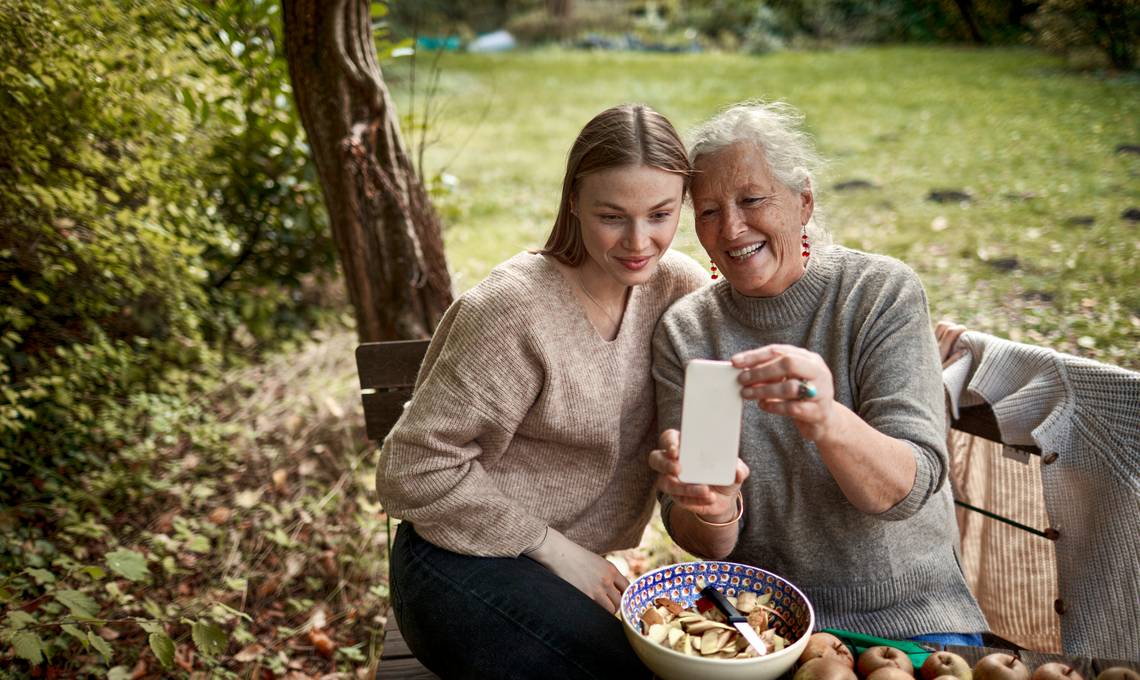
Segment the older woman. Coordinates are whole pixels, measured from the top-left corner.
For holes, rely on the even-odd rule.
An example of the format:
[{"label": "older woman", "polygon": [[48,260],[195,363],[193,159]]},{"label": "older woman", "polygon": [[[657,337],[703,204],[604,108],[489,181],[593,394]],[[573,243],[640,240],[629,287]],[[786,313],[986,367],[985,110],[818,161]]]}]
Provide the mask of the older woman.
[{"label": "older woman", "polygon": [[[654,365],[660,425],[665,429],[649,460],[658,477],[665,526],[679,545],[698,555],[755,564],[792,579],[812,600],[822,625],[895,637],[978,644],[986,623],[959,569],[951,491],[946,483],[947,459],[938,351],[931,329],[925,293],[915,273],[895,259],[836,246],[814,245],[812,168],[817,159],[794,111],[782,104],[747,104],[731,107],[698,128],[690,152],[695,172],[691,193],[697,236],[723,279],[680,300],[664,314],[654,336]],[[741,395],[757,406],[746,404],[736,480],[726,488],[681,483],[677,452],[684,368],[690,359],[730,359],[740,372]]]}]

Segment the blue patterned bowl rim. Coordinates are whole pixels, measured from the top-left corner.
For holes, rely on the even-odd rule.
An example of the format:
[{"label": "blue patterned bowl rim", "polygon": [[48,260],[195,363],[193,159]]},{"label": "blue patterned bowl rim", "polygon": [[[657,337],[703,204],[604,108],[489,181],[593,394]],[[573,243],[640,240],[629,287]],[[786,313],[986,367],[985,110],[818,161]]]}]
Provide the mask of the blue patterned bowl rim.
[{"label": "blue patterned bowl rim", "polygon": [[[642,636],[640,629],[628,617],[632,604],[632,597],[639,588],[659,574],[680,567],[692,565],[696,575],[699,564],[701,575],[710,570],[736,572],[737,568],[754,572],[759,576],[770,577],[793,592],[807,609],[808,619],[805,630],[796,641],[782,650],[765,656],[746,659],[720,659],[689,656],[660,645],[655,646],[669,654],[688,659],[698,658],[707,663],[737,665],[744,663],[764,662],[785,656],[793,652],[792,647],[801,640],[809,636],[815,627],[815,619],[814,608],[804,593],[790,581],[779,575],[751,565],[733,562],[710,560],[678,563],[663,566],[645,573],[633,581],[622,594],[620,609],[622,622],[636,635]],[[683,602],[687,607],[689,602]]]}]

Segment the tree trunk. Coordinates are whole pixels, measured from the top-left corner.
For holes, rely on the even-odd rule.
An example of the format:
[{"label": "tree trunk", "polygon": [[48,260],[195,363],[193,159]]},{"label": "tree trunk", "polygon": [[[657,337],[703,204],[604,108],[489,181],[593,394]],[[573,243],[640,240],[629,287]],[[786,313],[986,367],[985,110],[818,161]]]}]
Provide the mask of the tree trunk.
[{"label": "tree trunk", "polygon": [[1135,5],[1131,6],[1126,2],[1095,0],[1089,4],[1088,10],[1094,18],[1093,41],[1097,46],[1104,50],[1114,68],[1124,71],[1130,70],[1136,65],[1137,47],[1137,29],[1140,29],[1137,20],[1140,13]]},{"label": "tree trunk", "polygon": [[570,17],[572,13],[572,9],[573,5],[572,0],[547,0],[546,4],[549,14],[554,17],[564,20]]},{"label": "tree trunk", "polygon": [[382,77],[372,36],[369,0],[283,0],[285,47],[294,96],[319,175],[334,238],[357,323],[358,336],[361,342],[429,337],[454,297],[443,251],[440,222],[409,159],[401,138],[395,108]]},{"label": "tree trunk", "polygon": [[1025,18],[1032,14],[1038,9],[1039,3],[1034,0],[1011,0],[1008,12],[1008,21],[1010,25],[1020,28],[1026,24]]},{"label": "tree trunk", "polygon": [[973,7],[973,0],[954,0],[974,42],[978,44],[986,44],[986,41],[974,14]]}]

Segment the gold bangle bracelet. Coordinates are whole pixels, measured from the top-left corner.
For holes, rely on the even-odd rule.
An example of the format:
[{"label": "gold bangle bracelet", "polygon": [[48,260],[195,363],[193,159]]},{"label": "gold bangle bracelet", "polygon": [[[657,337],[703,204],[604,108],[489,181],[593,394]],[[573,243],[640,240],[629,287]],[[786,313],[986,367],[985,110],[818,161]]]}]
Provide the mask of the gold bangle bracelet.
[{"label": "gold bangle bracelet", "polygon": [[735,516],[731,519],[723,523],[711,522],[705,520],[695,513],[693,515],[698,521],[707,526],[718,527],[725,527],[736,523],[742,518],[744,507],[742,492],[738,490],[736,497],[737,510]]}]

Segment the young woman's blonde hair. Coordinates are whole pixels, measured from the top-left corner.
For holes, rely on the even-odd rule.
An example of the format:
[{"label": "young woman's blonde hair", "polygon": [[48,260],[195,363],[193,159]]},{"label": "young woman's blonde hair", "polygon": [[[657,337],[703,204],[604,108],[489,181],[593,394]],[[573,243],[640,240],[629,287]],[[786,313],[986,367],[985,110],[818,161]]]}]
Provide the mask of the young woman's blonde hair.
[{"label": "young woman's blonde hair", "polygon": [[572,204],[582,178],[592,173],[616,167],[643,165],[682,175],[684,179],[684,191],[688,190],[692,170],[683,142],[672,125],[663,115],[643,104],[625,104],[608,109],[598,114],[582,129],[569,153],[558,214],[546,244],[539,252],[549,255],[566,265],[577,267],[586,257],[579,219],[572,213]]}]

